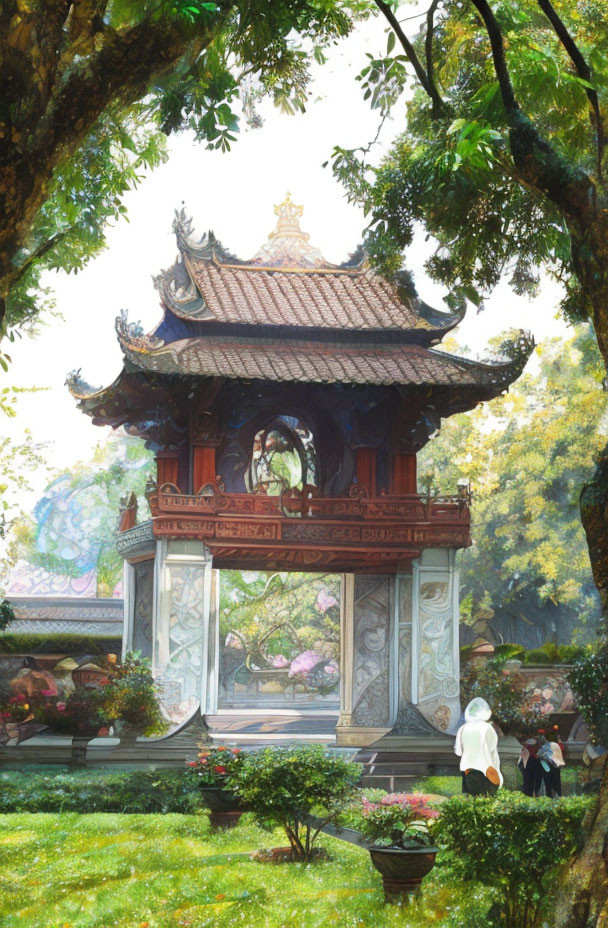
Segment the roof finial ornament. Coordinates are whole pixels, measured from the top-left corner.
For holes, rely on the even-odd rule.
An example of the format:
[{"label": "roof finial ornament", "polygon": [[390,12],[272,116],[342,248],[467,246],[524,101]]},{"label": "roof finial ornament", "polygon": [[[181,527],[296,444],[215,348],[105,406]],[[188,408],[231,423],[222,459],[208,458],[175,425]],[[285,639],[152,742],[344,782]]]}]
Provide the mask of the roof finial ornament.
[{"label": "roof finial ornament", "polygon": [[270,233],[267,243],[263,245],[249,263],[253,265],[296,270],[333,267],[324,257],[320,251],[309,243],[310,236],[301,230],[299,219],[303,213],[303,207],[294,203],[288,191],[284,201],[274,207],[277,223],[274,231]]},{"label": "roof finial ornament", "polygon": [[304,241],[308,241],[310,236],[301,230],[299,220],[303,214],[304,206],[293,204],[289,190],[283,202],[274,206],[274,213],[278,217],[276,227],[274,231],[269,234],[269,241],[276,237],[295,237],[300,238]]}]

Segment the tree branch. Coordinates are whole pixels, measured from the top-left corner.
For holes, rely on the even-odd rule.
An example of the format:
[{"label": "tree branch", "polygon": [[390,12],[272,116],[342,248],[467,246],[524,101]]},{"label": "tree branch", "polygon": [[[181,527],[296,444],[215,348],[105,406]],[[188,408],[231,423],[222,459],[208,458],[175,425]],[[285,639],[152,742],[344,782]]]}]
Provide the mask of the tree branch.
[{"label": "tree branch", "polygon": [[428,80],[430,85],[435,87],[434,68],[432,53],[433,47],[434,25],[434,14],[440,0],[433,0],[427,12],[426,17],[427,29],[425,39],[425,58]]},{"label": "tree branch", "polygon": [[509,115],[519,111],[519,106],[516,101],[505,57],[502,32],[487,0],[470,0],[482,17],[490,41],[495,71],[503,103]]},{"label": "tree branch", "polygon": [[18,268],[11,280],[13,286],[24,276],[32,265],[34,263],[50,252],[57,244],[68,236],[74,229],[72,226],[55,234],[27,257],[23,264]]},{"label": "tree branch", "polygon": [[549,143],[543,138],[534,124],[522,111],[515,97],[506,61],[502,31],[487,0],[470,0],[482,18],[491,46],[494,68],[509,125],[509,139],[511,152],[519,181],[530,188],[541,192],[562,211],[567,221],[583,228],[590,219],[590,213],[595,213],[596,203],[595,188],[592,181],[584,171],[562,158]]},{"label": "tree branch", "polygon": [[416,74],[422,87],[432,102],[434,115],[445,113],[446,107],[434,84],[425,71],[412,44],[405,34],[391,7],[383,0],[374,0],[375,4],[387,20],[392,28]]},{"label": "tree branch", "polygon": [[[549,0],[537,0],[539,6],[550,22],[576,69],[578,76],[588,83],[592,83],[592,72],[584,57],[555,9]],[[597,153],[597,170],[599,182],[603,181],[602,164],[605,141],[603,124],[597,91],[593,88],[587,87],[586,92],[591,108],[591,121],[596,131]]]}]

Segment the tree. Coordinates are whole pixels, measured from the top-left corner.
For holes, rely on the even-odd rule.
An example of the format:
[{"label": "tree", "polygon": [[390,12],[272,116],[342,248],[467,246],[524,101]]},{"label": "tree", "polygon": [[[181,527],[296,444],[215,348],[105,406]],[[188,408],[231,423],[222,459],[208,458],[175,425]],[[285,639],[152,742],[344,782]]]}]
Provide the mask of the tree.
[{"label": "tree", "polygon": [[[590,327],[582,325],[566,344],[560,338],[544,342],[537,350],[541,362],[538,374],[525,374],[506,395],[446,421],[438,437],[429,443],[418,457],[421,482],[444,491],[456,486],[459,479],[468,479],[472,486],[473,546],[461,554],[462,619],[479,634],[500,636],[535,648],[548,639],[559,645],[576,636],[591,639],[600,622],[600,606],[591,578],[589,557],[578,509],[579,489],[593,472],[594,460],[606,440],[608,403],[602,387],[603,367]],[[489,617],[489,630],[482,626]]]},{"label": "tree", "polygon": [[[608,364],[608,202],[606,185],[604,108],[608,83],[608,13],[604,4],[593,1],[582,6],[571,0],[562,0],[557,10],[550,0],[507,0],[494,10],[487,0],[431,0],[417,40],[409,41],[394,5],[374,0],[389,27],[387,54],[369,60],[360,77],[365,94],[385,117],[400,99],[413,69],[416,90],[406,104],[406,129],[382,164],[370,173],[359,151],[335,149],[334,168],[353,198],[360,200],[372,216],[367,247],[386,270],[396,272],[417,222],[438,242],[426,268],[434,278],[452,288],[452,302],[468,299],[479,305],[505,273],[518,294],[536,290],[539,268],[545,268],[565,285],[564,311],[571,320],[589,320],[593,324],[604,363]],[[608,536],[602,516],[608,499],[608,448],[603,452],[594,478],[582,494],[582,516],[590,551],[594,578],[605,610],[608,606]]]},{"label": "tree", "polygon": [[311,50],[321,59],[323,45],[347,32],[364,7],[363,0],[348,5],[344,0],[216,0],[30,0],[4,0],[0,7],[0,328],[0,333],[33,323],[41,307],[40,274],[45,267],[76,271],[103,246],[105,224],[124,215],[123,195],[139,181],[143,167],[152,167],[164,158],[163,135],[189,127],[212,147],[229,148],[239,124],[232,105],[239,95],[247,115],[257,94],[267,93],[288,110],[304,107],[308,75],[307,62]]},{"label": "tree", "polygon": [[[30,432],[26,429],[23,441],[19,442],[7,436],[0,437],[0,600],[4,594],[3,582],[16,557],[16,539],[8,535],[22,517],[19,499],[20,494],[31,489],[29,474],[48,467],[44,456],[45,446],[41,443],[35,443]],[[0,390],[0,421],[15,417],[18,395],[34,391],[23,388],[5,387]],[[3,625],[0,617],[0,631]]]},{"label": "tree", "polygon": [[34,508],[33,519],[24,519],[16,526],[12,558],[19,557],[17,580],[27,581],[38,567],[43,573],[43,584],[51,582],[54,593],[74,595],[74,585],[92,587],[90,595],[111,596],[122,580],[122,561],[116,549],[115,536],[120,500],[133,492],[137,495],[141,515],[147,506],[144,491],[153,466],[153,457],[140,440],[124,436],[113,436],[102,445],[97,446],[91,460],[77,463],[56,475]]},{"label": "tree", "polygon": [[[426,267],[434,277],[453,289],[453,300],[469,299],[478,305],[506,272],[516,293],[532,292],[537,285],[539,268],[545,268],[565,285],[564,311],[571,320],[592,322],[604,364],[608,366],[608,206],[605,170],[608,9],[597,0],[583,4],[562,0],[556,8],[550,0],[505,0],[495,8],[486,0],[430,0],[418,39],[409,41],[393,4],[374,0],[390,29],[386,54],[370,61],[360,76],[366,95],[385,117],[400,97],[408,78],[407,66],[414,71],[416,90],[406,104],[406,131],[371,178],[359,153],[336,149],[334,167],[352,197],[363,202],[373,221],[367,243],[373,256],[389,271],[398,272],[403,248],[411,241],[415,222],[420,222],[438,244]],[[608,810],[608,770],[590,837],[577,868],[572,892],[556,917],[560,926],[590,928],[608,917],[608,880],[602,853]],[[580,499],[581,515],[604,618],[604,632],[608,634],[608,445],[601,451],[593,478],[583,487]],[[590,863],[596,880],[588,878]]]}]

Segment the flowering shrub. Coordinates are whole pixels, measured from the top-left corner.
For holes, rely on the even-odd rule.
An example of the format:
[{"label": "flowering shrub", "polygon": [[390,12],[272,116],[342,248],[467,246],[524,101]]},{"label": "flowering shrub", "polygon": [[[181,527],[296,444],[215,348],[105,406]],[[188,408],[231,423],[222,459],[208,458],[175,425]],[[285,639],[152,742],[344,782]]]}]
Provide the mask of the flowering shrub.
[{"label": "flowering shrub", "polygon": [[245,807],[252,811],[261,826],[270,829],[278,825],[283,827],[289,840],[294,858],[308,860],[313,856],[313,846],[320,829],[317,825],[313,825],[308,817],[313,813],[321,817],[323,823],[335,820],[344,803],[351,797],[362,767],[346,760],[339,755],[328,751],[321,745],[303,745],[290,747],[270,747],[247,755],[246,761],[230,777],[230,787]]},{"label": "flowering shrub", "polygon": [[127,652],[122,662],[118,664],[108,684],[102,687],[104,712],[108,720],[112,722],[121,721],[149,736],[164,734],[168,727],[168,723],[162,714],[158,700],[159,686],[152,675],[151,664],[147,658],[143,658],[136,652]]},{"label": "flowering shrub", "polygon": [[354,824],[372,845],[405,849],[412,849],[432,844],[430,824],[439,817],[439,812],[430,805],[430,796],[415,794],[387,794],[377,802],[372,802],[364,795],[361,801],[360,814]]},{"label": "flowering shrub", "polygon": [[186,765],[200,788],[229,788],[229,778],[236,775],[242,766],[244,759],[244,755],[240,748],[231,748],[221,745],[214,748],[202,747],[196,761],[189,761]]},{"label": "flowering shrub", "polygon": [[335,688],[339,681],[339,671],[337,662],[331,658],[325,657],[321,654],[313,650],[306,650],[297,655],[291,663],[288,674],[289,678],[297,678],[308,687],[316,689],[323,694],[327,694]]},{"label": "flowering shrub", "polygon": [[77,687],[63,700],[56,697],[47,699],[35,711],[36,718],[57,733],[75,736],[87,736],[94,737],[102,726],[106,724],[107,719],[104,708],[104,688],[91,688]]},{"label": "flowering shrub", "polygon": [[0,705],[0,719],[5,723],[17,723],[25,721],[33,716],[33,707],[30,703],[25,693],[18,693],[11,696],[4,702]]}]

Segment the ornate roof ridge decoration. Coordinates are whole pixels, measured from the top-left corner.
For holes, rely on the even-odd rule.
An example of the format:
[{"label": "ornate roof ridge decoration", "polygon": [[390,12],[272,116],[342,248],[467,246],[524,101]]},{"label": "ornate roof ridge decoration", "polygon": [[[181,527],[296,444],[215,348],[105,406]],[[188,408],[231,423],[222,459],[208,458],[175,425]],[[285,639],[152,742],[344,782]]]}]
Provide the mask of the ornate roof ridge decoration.
[{"label": "ornate roof ridge decoration", "polygon": [[71,371],[66,378],[65,383],[72,395],[77,399],[81,399],[100,394],[107,388],[101,387],[94,387],[81,377],[81,368]]},{"label": "ornate roof ridge decoration", "polygon": [[128,310],[122,309],[116,318],[115,323],[115,327],[119,343],[124,352],[125,348],[132,352],[151,353],[160,349],[165,345],[164,341],[153,334],[146,334],[140,322],[128,322]]},{"label": "ornate roof ridge decoration", "polygon": [[459,357],[443,351],[433,350],[433,354],[449,359],[453,362],[458,364],[464,369],[471,368],[487,374],[489,382],[498,383],[503,380],[510,384],[521,375],[536,345],[535,340],[531,332],[520,329],[516,337],[507,339],[502,342],[493,358],[482,360]]}]

